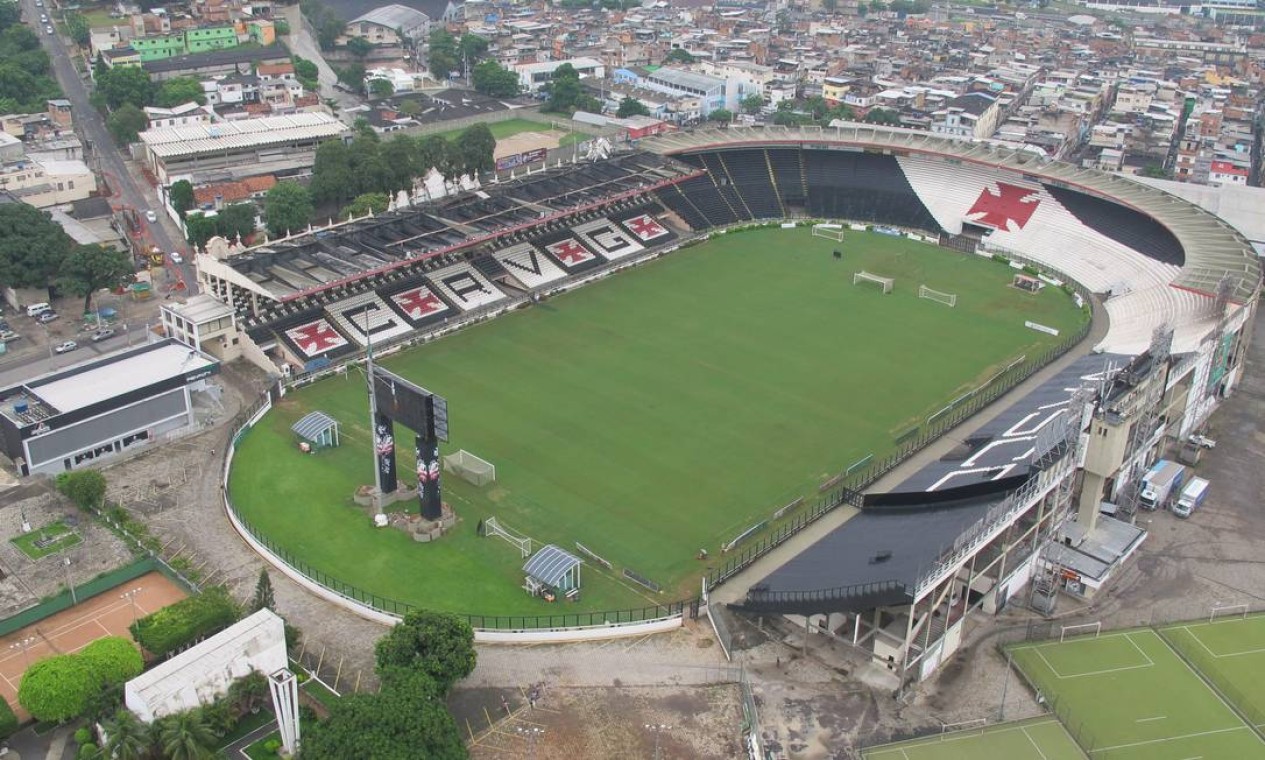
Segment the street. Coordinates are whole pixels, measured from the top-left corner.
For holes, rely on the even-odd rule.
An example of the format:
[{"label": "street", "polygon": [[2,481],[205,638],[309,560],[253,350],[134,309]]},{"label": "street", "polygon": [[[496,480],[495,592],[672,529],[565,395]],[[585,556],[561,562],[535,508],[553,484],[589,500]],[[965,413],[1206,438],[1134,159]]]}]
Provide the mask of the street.
[{"label": "street", "polygon": [[[141,223],[151,242],[165,252],[187,251],[187,244],[167,227],[166,215],[160,212],[158,224],[148,224],[143,216],[146,210],[159,208],[159,201],[153,189],[137,181],[106,128],[104,117],[90,104],[88,87],[75,67],[72,55],[78,57],[77,48],[67,46],[58,34],[48,34],[33,22],[40,17],[41,9],[35,6],[35,0],[22,0],[24,18],[40,36],[49,55],[57,79],[66,97],[72,103],[76,130],[84,143],[86,162],[98,171],[112,192],[112,206],[117,209],[129,207],[137,211]],[[190,294],[196,292],[197,285],[192,266],[187,259],[179,268]]]},{"label": "street", "polygon": [[290,34],[285,41],[293,54],[315,63],[318,69],[318,81],[321,87],[321,97],[335,100],[339,109],[353,107],[361,104],[360,99],[335,87],[337,76],[321,53],[317,42],[313,37],[303,19],[299,5],[295,4],[279,8],[290,29]]}]

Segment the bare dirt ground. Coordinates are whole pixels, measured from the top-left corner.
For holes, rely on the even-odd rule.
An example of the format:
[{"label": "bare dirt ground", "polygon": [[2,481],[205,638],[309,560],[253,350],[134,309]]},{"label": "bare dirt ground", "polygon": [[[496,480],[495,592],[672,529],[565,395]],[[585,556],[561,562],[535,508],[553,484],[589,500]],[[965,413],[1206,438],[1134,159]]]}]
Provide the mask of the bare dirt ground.
[{"label": "bare dirt ground", "polygon": [[562,140],[568,133],[556,130],[544,130],[518,133],[498,140],[494,153],[494,158],[500,158],[541,148],[550,149],[557,148]]}]

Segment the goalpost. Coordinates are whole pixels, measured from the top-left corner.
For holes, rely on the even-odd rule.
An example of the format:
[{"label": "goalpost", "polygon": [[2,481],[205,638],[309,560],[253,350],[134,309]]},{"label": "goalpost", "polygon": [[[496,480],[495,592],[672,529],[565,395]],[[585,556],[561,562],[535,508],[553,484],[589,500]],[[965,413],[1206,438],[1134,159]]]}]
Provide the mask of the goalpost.
[{"label": "goalpost", "polygon": [[817,237],[826,238],[838,242],[842,242],[844,238],[844,231],[842,225],[836,224],[814,224],[812,227],[812,236]]},{"label": "goalpost", "polygon": [[461,450],[442,458],[445,471],[453,472],[466,481],[478,487],[496,481],[496,470],[495,465],[465,450]]},{"label": "goalpost", "polygon": [[951,307],[956,306],[956,294],[952,294],[934,290],[924,285],[920,285],[918,296],[920,298],[931,300],[945,305]]},{"label": "goalpost", "polygon": [[1070,638],[1098,638],[1101,633],[1102,622],[1090,623],[1062,626],[1060,636],[1060,643],[1064,643]]},{"label": "goalpost", "polygon": [[1209,618],[1209,624],[1229,619],[1245,619],[1249,610],[1249,604],[1235,604],[1231,605],[1219,605],[1211,607]]},{"label": "goalpost", "polygon": [[881,287],[884,294],[891,294],[894,283],[894,278],[884,277],[870,273],[863,270],[854,273],[853,284],[856,285],[862,282],[870,282],[878,284]]},{"label": "goalpost", "polygon": [[491,517],[483,522],[484,536],[499,536],[519,549],[523,558],[531,557],[531,541],[529,537],[519,535],[501,526],[495,517]]}]

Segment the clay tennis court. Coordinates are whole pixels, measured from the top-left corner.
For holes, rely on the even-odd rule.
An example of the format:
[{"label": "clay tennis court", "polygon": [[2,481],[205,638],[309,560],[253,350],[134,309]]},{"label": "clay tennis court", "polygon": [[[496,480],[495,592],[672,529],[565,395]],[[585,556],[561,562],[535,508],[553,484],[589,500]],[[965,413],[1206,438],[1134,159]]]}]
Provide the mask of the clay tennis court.
[{"label": "clay tennis court", "polygon": [[105,636],[116,635],[131,639],[128,626],[135,620],[184,598],[188,595],[177,585],[158,572],[151,572],[106,591],[91,599],[6,636],[0,638],[0,692],[23,721],[28,717],[17,703],[18,684],[28,665],[50,655],[72,653]]}]

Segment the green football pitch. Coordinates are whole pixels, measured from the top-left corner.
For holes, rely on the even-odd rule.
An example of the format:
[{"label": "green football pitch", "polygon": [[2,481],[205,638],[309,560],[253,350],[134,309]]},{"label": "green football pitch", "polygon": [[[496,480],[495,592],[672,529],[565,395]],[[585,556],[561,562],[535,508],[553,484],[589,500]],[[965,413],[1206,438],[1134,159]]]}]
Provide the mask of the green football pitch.
[{"label": "green football pitch", "polygon": [[1234,704],[1246,718],[1259,728],[1265,729],[1265,616],[1240,616],[1222,617],[1210,622],[1189,623],[1161,628],[1159,633],[1178,650]]},{"label": "green football pitch", "polygon": [[[363,376],[355,370],[291,393],[242,439],[229,485],[239,513],[274,544],[321,572],[390,599],[463,613],[537,614],[624,608],[672,600],[693,592],[706,563],[694,558],[701,547],[717,559],[720,545],[799,496],[816,497],[818,484],[869,454],[879,459],[896,449],[894,437],[1022,356],[1036,356],[1077,331],[1088,317],[1057,287],[1032,295],[1009,286],[1015,272],[1003,264],[892,236],[850,232],[843,243],[812,237],[808,229],[770,229],[729,234],[388,359],[385,366],[448,398],[452,439],[444,452],[465,449],[496,464],[498,481],[480,489],[448,476],[444,496],[464,521],[449,536],[429,545],[416,544],[398,530],[374,530],[364,512],[350,506],[353,490],[373,477]],[[629,568],[664,587],[658,595],[586,565],[582,601],[553,606],[523,594],[519,551],[502,540],[476,538],[477,521],[491,516],[539,544],[554,543],[571,550],[577,540],[621,569]],[[306,457],[298,452],[288,427],[312,409],[326,411],[341,423],[342,447]],[[855,270],[896,278],[894,293],[885,296],[874,284],[852,284]],[[916,296],[920,284],[958,296],[954,308]],[[412,473],[411,446],[400,446],[400,472]],[[1026,319],[1061,330],[1059,338],[1024,327]]]},{"label": "green football pitch", "polygon": [[1146,629],[1072,638],[1068,640],[1016,646],[1010,650],[1016,664],[1042,694],[1081,746],[1096,760],[1248,760],[1265,758],[1265,741],[1241,719],[1222,694],[1209,685],[1154,631]]},{"label": "green football pitch", "polygon": [[1084,760],[1085,755],[1057,720],[1048,717],[1038,719],[954,732],[867,749],[862,752],[863,760]]}]

